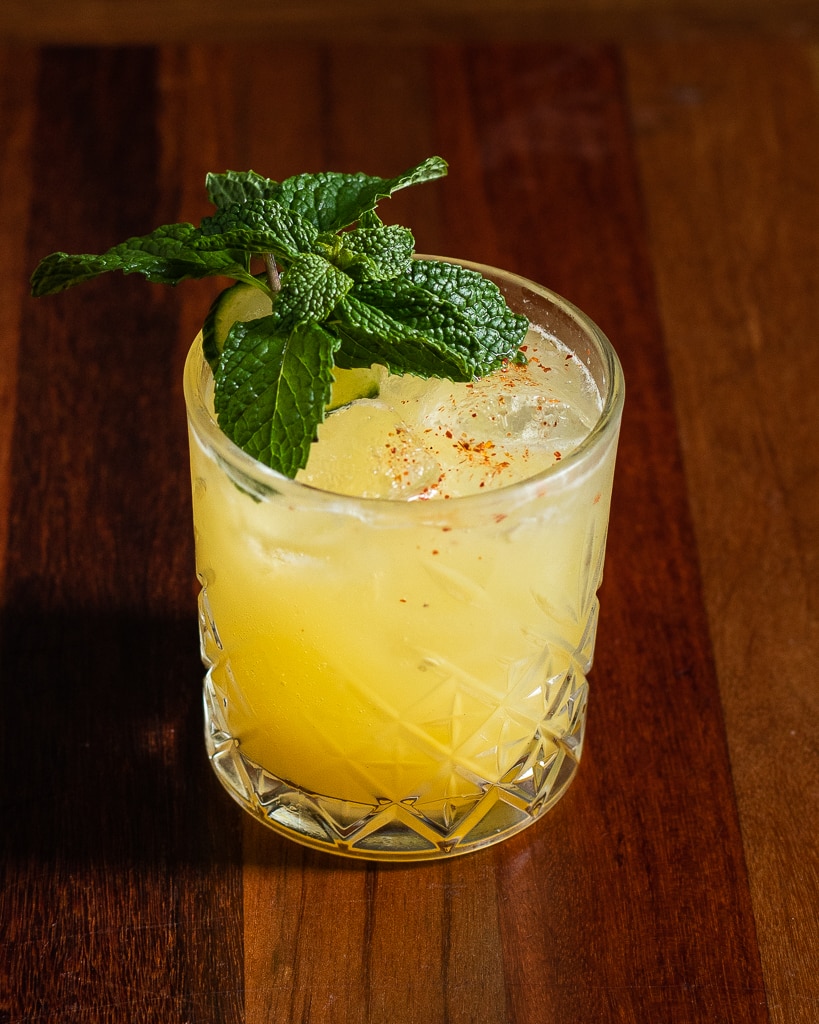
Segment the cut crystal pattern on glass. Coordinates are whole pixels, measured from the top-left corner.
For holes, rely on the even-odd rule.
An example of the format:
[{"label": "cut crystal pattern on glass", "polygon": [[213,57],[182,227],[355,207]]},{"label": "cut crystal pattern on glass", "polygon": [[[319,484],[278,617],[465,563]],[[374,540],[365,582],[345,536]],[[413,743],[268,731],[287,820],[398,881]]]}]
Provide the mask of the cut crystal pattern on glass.
[{"label": "cut crystal pattern on glass", "polygon": [[353,857],[419,860],[469,853],[523,829],[536,820],[561,797],[575,774],[582,750],[587,690],[586,677],[575,667],[554,683],[555,697],[512,766],[499,777],[480,778],[471,767],[483,758],[491,767],[498,765],[499,755],[495,748],[482,755],[472,752],[466,765],[454,759],[442,770],[453,778],[453,796],[441,792],[441,771],[436,778],[432,796],[414,794],[398,800],[375,797],[371,802],[341,800],[330,794],[310,792],[274,775],[245,756],[237,739],[230,734],[225,713],[227,698],[214,681],[212,669],[206,676],[204,692],[207,749],[218,778],[234,799],[268,826],[303,844]]}]

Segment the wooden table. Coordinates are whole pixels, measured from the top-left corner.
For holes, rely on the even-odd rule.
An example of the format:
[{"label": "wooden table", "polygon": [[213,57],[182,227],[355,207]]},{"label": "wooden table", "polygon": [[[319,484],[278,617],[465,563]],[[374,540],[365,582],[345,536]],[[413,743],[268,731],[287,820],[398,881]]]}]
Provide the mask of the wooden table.
[{"label": "wooden table", "polygon": [[[819,61],[816,32],[797,21],[778,34],[660,32],[634,39],[481,38],[396,44],[319,41],[178,42],[129,48],[0,47],[0,568],[2,575],[3,774],[1,1024],[369,1024],[814,1024],[819,1018],[819,695],[819,446],[816,441],[819,361]],[[571,792],[542,822],[495,849],[442,863],[399,868],[336,860],[283,841],[244,815],[219,788],[203,753],[186,438],[180,379],[184,353],[217,285],[188,283],[173,291],[118,276],[36,303],[27,296],[27,274],[51,250],[96,251],[163,222],[206,215],[205,170],[250,167],[276,178],[319,168],[393,174],[434,152],[450,160],[449,179],[395,196],[388,218],[413,224],[419,249],[495,263],[548,284],[591,313],[618,347],[629,388],[613,506],[586,754]]]}]

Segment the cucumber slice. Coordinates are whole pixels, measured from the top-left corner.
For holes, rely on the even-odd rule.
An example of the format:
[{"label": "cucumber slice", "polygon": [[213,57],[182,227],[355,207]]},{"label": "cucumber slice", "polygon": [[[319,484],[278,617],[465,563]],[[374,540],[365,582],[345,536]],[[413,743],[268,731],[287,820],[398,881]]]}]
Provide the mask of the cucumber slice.
[{"label": "cucumber slice", "polygon": [[213,367],[217,362],[229,330],[236,321],[246,321],[269,315],[272,311],[272,301],[269,296],[259,289],[244,282],[238,282],[224,289],[213,302],[207,314],[202,328],[204,356]]}]

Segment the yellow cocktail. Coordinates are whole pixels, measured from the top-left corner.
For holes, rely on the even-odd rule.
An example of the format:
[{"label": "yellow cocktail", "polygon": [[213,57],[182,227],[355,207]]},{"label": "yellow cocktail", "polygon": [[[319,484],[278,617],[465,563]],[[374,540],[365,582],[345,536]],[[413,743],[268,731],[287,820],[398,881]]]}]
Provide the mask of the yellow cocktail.
[{"label": "yellow cocktail", "polygon": [[235,798],[270,826],[313,846],[358,857],[420,859],[465,852],[507,836],[532,822],[561,796],[574,774],[581,750],[613,472],[623,393],[620,365],[604,336],[575,308],[530,282],[487,268],[476,268],[497,282],[511,307],[531,319],[526,367],[514,366],[474,384],[380,377],[378,396],[348,404],[328,415],[308,465],[294,482],[274,473],[236,448],[217,428],[209,404],[210,372],[196,342],[186,368],[203,657],[208,667],[205,688],[208,746],[217,774]]}]

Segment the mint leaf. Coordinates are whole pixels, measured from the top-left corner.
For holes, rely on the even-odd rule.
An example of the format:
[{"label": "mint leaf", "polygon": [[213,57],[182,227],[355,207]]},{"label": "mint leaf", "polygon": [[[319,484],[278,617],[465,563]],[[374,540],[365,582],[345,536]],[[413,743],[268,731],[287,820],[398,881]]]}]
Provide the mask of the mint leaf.
[{"label": "mint leaf", "polygon": [[[476,376],[483,376],[497,369],[504,360],[515,356],[529,328],[527,317],[512,312],[497,286],[481,274],[466,267],[437,260],[412,260],[405,276],[415,285],[450,303],[469,326],[471,336],[467,342],[469,357],[474,360]],[[463,335],[457,329],[452,338],[452,344],[460,345]]]},{"label": "mint leaf", "polygon": [[280,183],[262,177],[254,172],[227,172],[222,175],[208,174],[207,182],[210,199],[220,207],[232,202],[247,202],[256,199],[271,199],[308,220],[321,232],[336,232],[354,223],[374,208],[379,201],[408,186],[442,177],[447,173],[447,163],[439,157],[431,157],[394,178],[372,177],[362,173],[348,174],[329,172],[296,175]]},{"label": "mint leaf", "polygon": [[414,184],[435,179],[446,174],[447,164],[438,157],[432,157],[398,176],[390,179],[371,177],[361,173],[352,175],[333,173],[295,176],[283,182],[277,199],[315,224],[320,231],[337,231],[358,221],[363,214],[373,209],[380,199],[390,197],[394,192]]},{"label": "mint leaf", "polygon": [[214,404],[220,427],[239,447],[271,468],[291,478],[307,461],[309,449],[330,398],[332,383],[333,353],[338,340],[317,323],[300,323],[291,331],[278,331],[273,316],[236,324],[229,332],[215,376]]},{"label": "mint leaf", "polygon": [[398,226],[379,225],[371,227],[359,227],[343,233],[340,237],[339,264],[357,280],[388,280],[406,273],[410,266],[415,242],[412,234],[408,229]]},{"label": "mint leaf", "polygon": [[[409,321],[418,319],[407,315],[407,305],[394,308],[394,315],[359,297],[356,288],[335,307],[333,327],[342,341],[335,357],[337,365],[346,369],[368,367],[374,363],[385,366],[391,373],[411,373],[423,377],[437,376],[459,381],[470,381],[474,375],[466,356],[457,349],[440,340],[440,331],[420,331]],[[384,291],[381,298],[387,298],[388,292]]]},{"label": "mint leaf", "polygon": [[328,318],[338,302],[342,300],[354,283],[350,277],[319,255],[306,253],[296,258],[282,278],[282,286],[273,310],[273,316],[279,330],[289,329],[298,323],[321,322]]},{"label": "mint leaf", "polygon": [[528,328],[528,320],[509,311],[498,288],[479,273],[440,261],[413,261],[403,277],[387,281],[369,281],[358,284],[336,311],[343,340],[337,359],[347,359],[354,365],[365,365],[368,353],[372,356],[370,361],[383,363],[393,372],[466,380],[492,372],[515,354]]},{"label": "mint leaf", "polygon": [[225,207],[234,203],[241,203],[274,198],[273,193],[276,183],[252,171],[238,172],[230,171],[220,174],[209,172],[206,176],[206,188],[209,199],[216,207]]},{"label": "mint leaf", "polygon": [[253,199],[243,203],[231,203],[212,216],[202,220],[200,227],[201,236],[196,241],[196,248],[200,250],[226,248],[240,248],[251,253],[272,253],[279,260],[292,260],[300,253],[312,251],[316,248],[318,231],[309,221],[273,200],[267,199]]},{"label": "mint leaf", "polygon": [[126,274],[140,272],[151,282],[174,285],[185,279],[196,279],[216,275],[228,276],[247,281],[251,279],[245,267],[225,246],[218,251],[205,253],[197,250],[196,242],[201,233],[192,225],[183,223],[160,227],[148,235],[132,238],[100,255],[85,254],[75,255],[59,252],[52,254],[41,261],[31,278],[32,294],[36,297],[57,292],[110,271],[120,271]]}]

